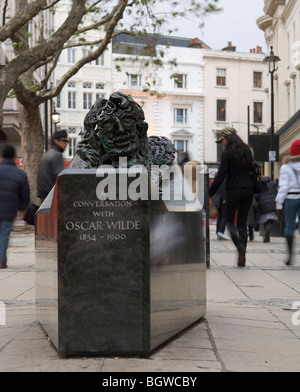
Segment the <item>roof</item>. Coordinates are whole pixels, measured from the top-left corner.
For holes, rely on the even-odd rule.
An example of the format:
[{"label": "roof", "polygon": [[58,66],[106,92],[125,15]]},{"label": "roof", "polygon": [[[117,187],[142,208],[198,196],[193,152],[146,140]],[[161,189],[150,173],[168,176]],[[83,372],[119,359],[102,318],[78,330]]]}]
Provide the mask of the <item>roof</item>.
[{"label": "roof", "polygon": [[126,53],[128,54],[133,53],[137,54],[137,48],[139,48],[138,52],[140,53],[141,51],[145,52],[145,48],[152,48],[158,45],[192,48],[210,49],[204,42],[197,38],[188,38],[178,37],[159,35],[147,34],[149,35],[134,35],[122,33],[113,39],[113,53]]},{"label": "roof", "polygon": [[297,124],[300,123],[300,110],[298,110],[281,128],[276,132],[277,135],[282,136],[288,132],[290,130]]}]

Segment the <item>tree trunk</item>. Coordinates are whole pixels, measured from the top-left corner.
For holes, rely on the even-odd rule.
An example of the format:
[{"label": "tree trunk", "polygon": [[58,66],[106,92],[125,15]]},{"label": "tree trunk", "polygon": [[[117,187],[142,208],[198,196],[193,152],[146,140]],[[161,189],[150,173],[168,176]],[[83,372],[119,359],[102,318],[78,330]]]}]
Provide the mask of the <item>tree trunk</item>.
[{"label": "tree trunk", "polygon": [[33,103],[25,107],[20,104],[20,113],[19,118],[21,129],[21,147],[24,169],[28,177],[30,187],[31,201],[39,205],[40,204],[39,199],[37,196],[37,184],[39,165],[43,154],[44,138],[39,106]]}]

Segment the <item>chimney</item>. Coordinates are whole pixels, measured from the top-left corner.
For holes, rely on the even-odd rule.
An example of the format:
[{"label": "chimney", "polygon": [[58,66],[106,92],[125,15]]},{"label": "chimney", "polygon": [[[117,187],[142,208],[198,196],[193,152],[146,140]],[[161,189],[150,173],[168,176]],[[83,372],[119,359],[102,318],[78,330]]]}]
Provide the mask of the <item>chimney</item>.
[{"label": "chimney", "polygon": [[236,46],[232,46],[232,42],[230,41],[228,41],[228,43],[227,47],[226,47],[221,50],[226,51],[230,51],[235,52],[236,50]]}]

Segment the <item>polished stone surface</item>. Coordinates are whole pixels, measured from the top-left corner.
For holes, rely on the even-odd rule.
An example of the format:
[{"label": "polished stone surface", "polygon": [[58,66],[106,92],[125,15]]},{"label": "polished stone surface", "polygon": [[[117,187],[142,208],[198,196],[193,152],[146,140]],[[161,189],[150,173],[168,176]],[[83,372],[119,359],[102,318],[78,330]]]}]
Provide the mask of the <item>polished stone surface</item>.
[{"label": "polished stone surface", "polygon": [[[46,208],[41,207],[37,215],[36,237],[37,299],[37,317],[62,356],[89,354],[137,354],[146,355],[205,315],[206,309],[206,286],[205,243],[202,208],[199,202],[189,203],[183,202],[140,200],[134,201],[127,197],[120,197],[120,189],[126,169],[116,169],[116,179],[119,201],[102,201],[97,197],[108,189],[100,189],[99,184],[103,178],[95,169],[68,169],[58,177],[57,185]],[[135,177],[126,177],[128,189],[134,185]],[[149,187],[153,185],[148,177]]]}]

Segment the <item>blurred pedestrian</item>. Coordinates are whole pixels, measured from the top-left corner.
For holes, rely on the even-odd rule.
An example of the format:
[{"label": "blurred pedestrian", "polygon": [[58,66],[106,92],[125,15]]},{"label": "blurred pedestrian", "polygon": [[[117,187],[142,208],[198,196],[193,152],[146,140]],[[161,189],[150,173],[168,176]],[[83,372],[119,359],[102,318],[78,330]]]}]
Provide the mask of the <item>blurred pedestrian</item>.
[{"label": "blurred pedestrian", "polygon": [[217,192],[213,195],[212,200],[212,201],[216,207],[218,212],[218,215],[216,225],[216,232],[218,239],[225,240],[229,240],[225,233],[226,225],[226,179],[225,179],[219,188]]},{"label": "blurred pedestrian", "polygon": [[270,235],[272,227],[274,222],[278,222],[278,216],[276,212],[276,204],[275,200],[277,193],[277,186],[276,182],[271,180],[270,177],[265,176],[267,177],[263,177],[263,181],[267,184],[268,189],[266,192],[258,194],[256,197],[258,202],[259,215],[258,222],[259,224],[263,224],[265,233],[264,234],[264,238],[263,242],[266,243],[270,242]]},{"label": "blurred pedestrian", "polygon": [[257,201],[254,196],[249,210],[247,218],[248,236],[250,241],[253,241],[254,239],[254,232],[258,223],[257,222],[257,215],[258,205]]},{"label": "blurred pedestrian", "polygon": [[190,161],[189,159],[189,155],[188,152],[182,152],[181,155],[181,159],[179,163],[179,165],[182,169],[184,165],[184,164]]},{"label": "blurred pedestrian", "polygon": [[291,265],[292,261],[294,234],[296,227],[296,218],[298,215],[298,229],[300,234],[300,228],[299,224],[300,220],[300,139],[294,141],[290,147],[290,153],[291,155],[284,158],[283,164],[280,170],[279,183],[279,188],[276,200],[276,207],[280,215],[282,214],[283,206],[284,205],[286,225],[285,226],[285,237],[286,237],[289,255],[286,265]]},{"label": "blurred pedestrian", "polygon": [[15,149],[12,145],[6,144],[2,153],[3,160],[0,164],[0,269],[7,268],[7,250],[9,243],[10,234],[13,229],[14,221],[18,211],[24,211],[30,202],[30,193],[27,175],[26,175],[25,171],[17,167],[14,161],[15,155]]},{"label": "blurred pedestrian", "polygon": [[64,168],[63,152],[64,152],[69,142],[68,136],[66,130],[59,130],[54,133],[52,137],[51,148],[42,158],[40,165],[38,177],[38,196],[40,199],[41,204],[45,199],[55,184],[56,179],[59,174]]},{"label": "blurred pedestrian", "polygon": [[254,194],[254,185],[252,164],[253,156],[251,149],[237,134],[235,128],[226,128],[218,133],[216,142],[221,143],[224,149],[218,171],[210,188],[209,192],[211,197],[216,193],[227,174],[226,191],[226,204],[227,224],[231,238],[238,251],[238,267],[244,267],[246,262],[247,232],[247,218]]}]

